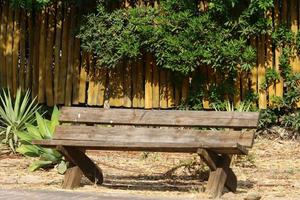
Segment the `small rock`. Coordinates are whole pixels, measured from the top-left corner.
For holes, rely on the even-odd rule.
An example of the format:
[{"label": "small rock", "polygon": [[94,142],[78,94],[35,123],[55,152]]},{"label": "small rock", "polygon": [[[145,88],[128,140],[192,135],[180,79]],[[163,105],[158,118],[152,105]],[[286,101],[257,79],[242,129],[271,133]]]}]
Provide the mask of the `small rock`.
[{"label": "small rock", "polygon": [[248,195],[243,199],[246,200],[259,200],[263,197],[261,195],[256,193],[253,193]]}]

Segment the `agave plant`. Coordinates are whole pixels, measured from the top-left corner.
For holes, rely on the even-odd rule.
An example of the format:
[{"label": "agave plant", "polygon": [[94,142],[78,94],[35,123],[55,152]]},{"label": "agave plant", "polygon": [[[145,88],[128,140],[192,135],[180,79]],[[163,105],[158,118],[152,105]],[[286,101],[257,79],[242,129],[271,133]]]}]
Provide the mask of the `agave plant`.
[{"label": "agave plant", "polygon": [[57,151],[52,149],[44,148],[37,145],[32,145],[32,140],[52,139],[55,128],[59,123],[58,119],[59,117],[59,110],[55,106],[50,120],[45,119],[36,111],[37,127],[30,124],[26,124],[26,130],[17,132],[17,136],[21,139],[21,147],[17,148],[17,152],[29,157],[36,157],[40,159],[35,161],[29,166],[29,171],[34,171],[38,169],[52,166],[57,165],[58,173],[62,174],[66,171],[67,167],[66,163],[63,158],[61,154]]},{"label": "agave plant", "polygon": [[5,144],[9,145],[10,149],[15,153],[15,148],[19,146],[18,136],[16,135],[17,131],[22,131],[26,128],[25,124],[34,124],[36,120],[35,117],[35,113],[41,108],[35,102],[35,97],[32,101],[30,98],[30,93],[28,90],[22,98],[20,89],[17,90],[16,98],[13,100],[10,94],[10,90],[6,91],[3,89],[2,95],[0,95],[0,137],[1,135]]}]

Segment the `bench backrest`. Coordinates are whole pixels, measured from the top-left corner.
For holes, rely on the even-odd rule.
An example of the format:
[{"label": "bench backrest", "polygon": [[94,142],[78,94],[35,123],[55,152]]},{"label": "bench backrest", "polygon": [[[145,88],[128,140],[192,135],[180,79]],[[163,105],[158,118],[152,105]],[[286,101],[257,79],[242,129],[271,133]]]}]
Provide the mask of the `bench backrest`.
[{"label": "bench backrest", "polygon": [[123,125],[150,126],[186,127],[200,127],[223,128],[243,128],[252,129],[257,127],[259,117],[259,113],[255,112],[233,112],[211,111],[193,111],[171,110],[151,110],[129,109],[112,109],[94,108],[72,107],[64,107],[61,109],[60,120],[61,123],[87,123],[100,124]]}]

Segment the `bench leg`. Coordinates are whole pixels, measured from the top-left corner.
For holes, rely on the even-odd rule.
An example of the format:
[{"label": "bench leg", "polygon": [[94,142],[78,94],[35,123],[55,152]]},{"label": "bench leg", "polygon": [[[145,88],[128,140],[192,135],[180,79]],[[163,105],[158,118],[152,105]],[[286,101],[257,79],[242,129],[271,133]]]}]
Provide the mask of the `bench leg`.
[{"label": "bench leg", "polygon": [[[86,154],[76,147],[62,146],[57,146],[57,150],[61,152],[66,158],[68,160],[75,166],[77,166],[88,179],[93,183],[100,185],[103,183],[103,174],[101,169],[89,158],[85,155]],[[69,175],[75,177],[78,173],[78,170],[75,170],[76,168],[70,170],[70,174],[71,172],[75,175]]]},{"label": "bench leg", "polygon": [[198,153],[203,160],[209,167],[211,171],[210,174],[208,182],[206,191],[212,195],[214,197],[220,197],[222,194],[224,187],[224,186],[230,190],[230,191],[235,192],[237,187],[237,180],[236,176],[230,167],[231,157],[231,156],[225,154],[220,156],[217,154],[208,150],[203,149],[199,149],[197,153]]},{"label": "bench leg", "polygon": [[83,175],[83,174],[79,167],[77,166],[73,166],[68,168],[64,176],[64,180],[62,186],[63,189],[73,189],[80,186],[80,182]]}]

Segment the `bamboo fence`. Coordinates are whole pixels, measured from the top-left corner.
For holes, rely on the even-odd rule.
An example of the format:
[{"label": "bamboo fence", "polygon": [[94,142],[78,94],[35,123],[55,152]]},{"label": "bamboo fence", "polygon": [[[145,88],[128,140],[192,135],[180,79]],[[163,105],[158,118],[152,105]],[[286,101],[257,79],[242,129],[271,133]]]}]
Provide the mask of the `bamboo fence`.
[{"label": "bamboo fence", "polygon": [[[152,56],[148,54],[135,62],[124,62],[123,66],[115,70],[100,69],[95,67],[95,60],[92,55],[82,51],[80,47],[80,40],[75,37],[75,30],[78,24],[78,8],[70,6],[64,6],[63,2],[58,2],[40,11],[26,11],[12,8],[7,1],[0,0],[0,87],[9,88],[14,96],[18,88],[31,90],[33,96],[37,96],[38,102],[47,104],[48,106],[59,105],[77,105],[146,108],[146,109],[157,108],[167,109],[179,105],[182,100],[186,100],[191,86],[189,76],[180,85],[172,83],[170,72],[159,69],[156,65]],[[264,80],[266,69],[271,67],[279,71],[279,62],[280,50],[275,48],[270,37],[266,35],[252,40],[251,44],[257,49],[257,62],[250,74],[240,73],[235,85],[238,92],[234,98],[234,104],[238,104],[244,99],[246,94],[250,89],[258,94],[258,107],[264,109],[271,104],[271,96],[283,96],[284,84],[282,80],[270,86],[267,91],[261,90],[260,86]],[[299,23],[300,9],[298,0],[291,0],[287,3],[282,4],[276,0],[274,10],[266,15],[272,20],[274,29],[282,23],[290,24],[291,30],[296,34],[299,29]],[[207,85],[218,80],[217,76],[208,69],[203,68],[201,72],[207,77]],[[293,57],[291,63],[295,72],[300,72],[300,62],[299,57]],[[204,108],[209,108],[209,103],[207,99],[202,99]]]}]

